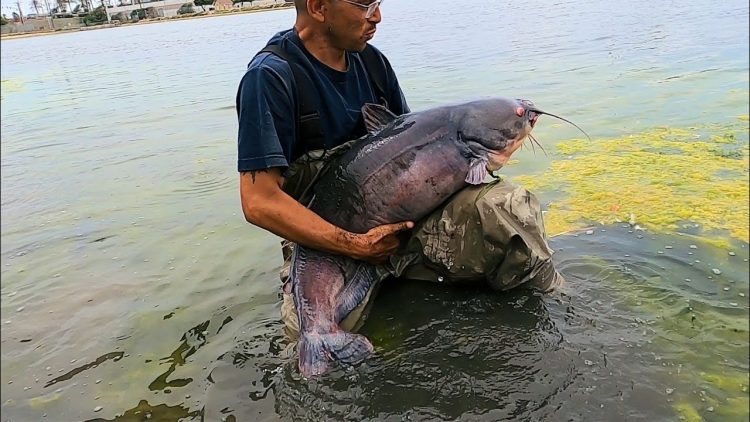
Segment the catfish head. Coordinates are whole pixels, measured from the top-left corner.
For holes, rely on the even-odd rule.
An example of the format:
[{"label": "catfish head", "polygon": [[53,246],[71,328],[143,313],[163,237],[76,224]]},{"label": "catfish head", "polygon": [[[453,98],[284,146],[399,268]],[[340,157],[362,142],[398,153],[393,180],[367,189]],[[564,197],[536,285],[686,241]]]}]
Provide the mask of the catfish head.
[{"label": "catfish head", "polygon": [[527,137],[529,138],[544,151],[542,147],[531,134],[540,115],[547,115],[560,119],[572,125],[578,129],[590,140],[590,136],[573,122],[559,116],[540,110],[531,101],[523,99],[493,98],[469,103],[457,108],[455,118],[457,122],[457,134],[459,141],[465,143],[472,157],[470,169],[465,181],[471,184],[481,184],[487,174],[499,169],[508,157],[508,150],[512,152],[519,148]]},{"label": "catfish head", "polygon": [[[496,97],[453,106],[442,107],[435,110],[439,113],[448,113],[441,115],[446,126],[456,131],[456,138],[464,156],[468,160],[469,168],[465,181],[470,184],[481,184],[493,172],[501,168],[511,154],[521,146],[527,137],[544,150],[531,134],[539,116],[543,114],[558,118],[571,124],[588,136],[585,132],[572,122],[556,115],[542,111],[529,100]],[[383,106],[367,104],[363,107],[363,114],[366,127],[370,133],[375,133],[394,121],[397,117]]]},{"label": "catfish head", "polygon": [[457,134],[459,141],[465,143],[473,157],[472,168],[480,165],[490,172],[497,170],[502,167],[503,161],[501,155],[510,149],[514,149],[528,137],[537,121],[539,114],[531,101],[518,99],[500,98],[493,98],[468,103],[456,110]]}]

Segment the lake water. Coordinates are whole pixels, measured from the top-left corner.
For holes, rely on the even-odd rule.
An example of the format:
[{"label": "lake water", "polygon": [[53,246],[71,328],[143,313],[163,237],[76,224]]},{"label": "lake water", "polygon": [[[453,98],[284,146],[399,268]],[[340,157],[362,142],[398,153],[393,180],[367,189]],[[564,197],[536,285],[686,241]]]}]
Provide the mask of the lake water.
[{"label": "lake water", "polygon": [[[747,221],[748,2],[644,1],[421,2],[392,0],[383,5],[383,21],[373,42],[390,57],[413,110],[490,95],[523,97],[586,128],[596,146],[639,142],[666,128],[689,134],[676,145],[721,138],[722,145],[705,165],[721,165],[697,190],[674,194],[669,168],[633,166],[663,196],[633,203],[643,228],[594,216],[597,198],[625,183],[625,176],[601,179],[587,206],[573,205],[589,229],[552,238],[555,259],[568,282],[560,291],[544,296],[521,291],[502,294],[401,280],[385,285],[362,332],[374,342],[376,355],[356,368],[307,382],[298,376],[294,349],[281,332],[278,239],[244,222],[239,204],[234,94],[247,62],[273,33],[293,25],[293,9],[2,41],[2,290],[2,421],[144,420],[462,420],[748,420],[748,234],[738,222]],[[576,195],[575,185],[554,182],[558,163],[578,163],[559,145],[581,135],[569,126],[543,116],[535,132],[549,155],[527,149],[502,173],[511,179],[531,175],[553,183],[537,193],[552,219],[557,202]],[[696,165],[687,178],[702,179],[703,166]],[[593,177],[588,168],[573,168],[572,173]],[[686,163],[683,153],[667,163]]]}]

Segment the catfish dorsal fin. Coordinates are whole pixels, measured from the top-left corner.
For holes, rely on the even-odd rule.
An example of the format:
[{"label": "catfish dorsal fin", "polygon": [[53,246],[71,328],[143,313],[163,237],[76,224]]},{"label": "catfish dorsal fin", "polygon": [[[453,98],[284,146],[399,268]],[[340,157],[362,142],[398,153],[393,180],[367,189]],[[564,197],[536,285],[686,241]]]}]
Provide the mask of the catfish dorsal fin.
[{"label": "catfish dorsal fin", "polygon": [[362,108],[362,112],[366,128],[369,133],[375,133],[394,120],[397,116],[384,106],[378,104],[366,103]]}]

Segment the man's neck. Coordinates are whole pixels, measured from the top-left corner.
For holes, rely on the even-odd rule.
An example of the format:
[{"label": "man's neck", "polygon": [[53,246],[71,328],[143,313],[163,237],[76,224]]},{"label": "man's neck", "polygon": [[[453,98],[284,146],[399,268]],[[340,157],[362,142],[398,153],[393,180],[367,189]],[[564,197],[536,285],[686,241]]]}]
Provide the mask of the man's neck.
[{"label": "man's neck", "polygon": [[294,26],[304,46],[317,60],[333,69],[340,71],[347,71],[346,52],[332,46],[329,39],[322,33],[308,26],[298,24]]}]

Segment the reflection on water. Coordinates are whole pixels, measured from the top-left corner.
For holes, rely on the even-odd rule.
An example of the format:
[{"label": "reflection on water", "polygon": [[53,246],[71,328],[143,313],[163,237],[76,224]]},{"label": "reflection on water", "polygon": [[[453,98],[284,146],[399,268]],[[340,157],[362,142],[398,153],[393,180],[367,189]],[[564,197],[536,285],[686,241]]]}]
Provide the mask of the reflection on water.
[{"label": "reflection on water", "polygon": [[[711,218],[711,240],[689,220],[658,235],[617,226],[596,226],[591,233],[555,238],[556,259],[570,282],[560,292],[542,297],[522,291],[502,294],[399,281],[384,288],[363,331],[374,341],[378,353],[356,369],[313,381],[300,380],[295,369],[295,347],[284,339],[279,320],[279,240],[243,222],[237,192],[235,90],[247,62],[273,32],[291,26],[293,10],[275,11],[2,41],[1,245],[2,403],[3,420],[184,420],[373,419],[475,419],[674,420],[747,420],[748,298],[747,243],[736,243],[744,227],[697,207],[696,220]],[[414,110],[489,95],[527,97],[543,108],[573,120],[591,134],[597,149],[605,139],[625,141],[636,134],[699,127],[706,140],[735,128],[739,135],[715,154],[710,176],[693,185],[736,213],[728,194],[735,195],[747,174],[736,169],[746,159],[748,99],[748,4],[739,0],[711,4],[689,0],[654,8],[651,1],[486,2],[479,4],[435,0],[427,8],[422,2],[388,2],[375,44],[389,55]],[[587,223],[603,216],[581,206],[578,195],[556,177],[575,182],[576,170],[552,174],[561,159],[553,145],[581,135],[568,125],[545,119],[534,129],[550,157],[522,150],[504,175],[545,175],[540,201],[565,205]],[[674,219],[669,197],[656,195],[647,202],[660,204],[658,216]],[[611,178],[595,182],[604,198],[621,185]],[[646,156],[670,156],[675,148],[645,148]],[[712,181],[713,176],[734,182],[728,191]],[[628,152],[610,150],[592,158],[626,156]],[[670,171],[653,165],[650,174]],[[690,173],[700,176],[706,162]]]},{"label": "reflection on water", "polygon": [[103,422],[108,421],[131,422],[138,422],[146,420],[165,421],[197,420],[201,415],[201,411],[190,411],[180,406],[168,406],[163,404],[155,405],[151,405],[145,400],[141,400],[136,407],[129,409],[122,414],[116,416],[112,419],[95,418],[87,420],[86,422]]}]

